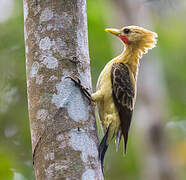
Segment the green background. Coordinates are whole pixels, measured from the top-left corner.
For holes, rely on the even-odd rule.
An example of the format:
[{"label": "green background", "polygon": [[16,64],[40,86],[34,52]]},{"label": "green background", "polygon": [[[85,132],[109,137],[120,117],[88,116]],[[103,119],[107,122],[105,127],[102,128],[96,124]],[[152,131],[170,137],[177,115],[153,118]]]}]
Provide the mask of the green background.
[{"label": "green background", "polygon": [[[22,6],[21,1],[16,0],[13,15],[7,21],[0,24],[0,115],[0,180],[30,180],[34,179],[34,174],[32,166],[31,143],[27,105],[26,88],[24,34],[24,28]],[[184,4],[181,8],[169,6],[167,8],[170,12],[166,13],[166,17],[162,17],[155,13],[151,22],[159,36],[158,45],[158,49],[164,77],[164,81],[166,89],[166,102],[168,113],[167,119],[164,125],[168,136],[169,156],[171,160],[178,172],[177,179],[186,179],[186,113],[186,24],[185,17],[186,6]],[[116,51],[114,49],[113,40],[111,36],[103,31],[107,26],[112,27],[113,20],[109,20],[110,14],[112,7],[110,1],[91,0],[87,0],[89,44],[91,63],[91,71],[94,90],[97,78],[100,72],[106,63],[116,55]],[[106,179],[111,180],[137,180],[142,178],[144,158],[145,154],[141,153],[140,137],[135,133],[135,129],[131,128],[127,157],[123,157],[121,145],[118,153],[115,152],[114,141],[109,148],[105,162],[105,171]],[[99,138],[103,137],[99,129]]]}]

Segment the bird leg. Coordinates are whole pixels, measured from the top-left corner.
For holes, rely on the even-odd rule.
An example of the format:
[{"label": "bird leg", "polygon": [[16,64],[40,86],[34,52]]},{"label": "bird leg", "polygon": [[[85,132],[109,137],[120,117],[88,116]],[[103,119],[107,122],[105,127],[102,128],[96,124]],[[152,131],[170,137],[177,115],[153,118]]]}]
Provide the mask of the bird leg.
[{"label": "bird leg", "polygon": [[98,102],[102,100],[103,98],[103,94],[101,90],[96,91],[95,93],[91,94],[91,97],[94,102]]},{"label": "bird leg", "polygon": [[76,85],[79,87],[82,92],[86,97],[89,101],[91,103],[93,101],[91,97],[91,95],[88,91],[87,88],[84,87],[81,83],[80,79],[77,77],[76,78],[76,79],[70,76],[66,76],[68,77],[65,77],[65,79],[68,78],[72,80],[75,84]]}]

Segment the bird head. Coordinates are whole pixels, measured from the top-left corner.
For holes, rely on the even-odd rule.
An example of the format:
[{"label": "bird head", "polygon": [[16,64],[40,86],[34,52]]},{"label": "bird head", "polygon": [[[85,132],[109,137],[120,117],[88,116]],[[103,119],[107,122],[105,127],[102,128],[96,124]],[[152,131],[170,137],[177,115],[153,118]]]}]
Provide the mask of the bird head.
[{"label": "bird head", "polygon": [[116,29],[110,28],[105,29],[105,31],[115,35],[119,37],[126,46],[139,49],[143,52],[141,53],[147,53],[148,48],[149,49],[152,49],[156,44],[156,40],[157,34],[153,32],[137,26],[127,26],[120,29]]}]

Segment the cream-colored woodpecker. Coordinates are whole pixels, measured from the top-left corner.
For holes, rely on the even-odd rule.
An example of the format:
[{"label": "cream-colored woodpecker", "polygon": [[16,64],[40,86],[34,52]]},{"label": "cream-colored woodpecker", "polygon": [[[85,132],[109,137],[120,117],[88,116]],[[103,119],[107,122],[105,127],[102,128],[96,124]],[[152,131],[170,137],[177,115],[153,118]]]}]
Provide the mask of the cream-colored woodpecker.
[{"label": "cream-colored woodpecker", "polygon": [[99,153],[103,168],[103,164],[105,153],[110,142],[116,136],[116,151],[118,149],[122,134],[124,138],[124,152],[126,153],[127,142],[128,138],[128,134],[131,122],[134,106],[136,99],[136,86],[138,71],[139,64],[139,60],[143,54],[147,53],[148,49],[155,47],[157,34],[143,28],[136,26],[129,26],[119,29],[121,30],[109,28],[105,31],[117,36],[124,44],[124,50],[120,55],[108,62],[102,71],[98,79],[97,83],[96,92],[91,95],[92,100],[96,102],[104,134],[105,134],[100,144],[99,149]]},{"label": "cream-colored woodpecker", "polygon": [[[136,87],[138,71],[139,64],[139,60],[143,54],[147,53],[148,49],[151,49],[155,47],[157,34],[143,28],[136,26],[128,26],[120,29],[114,29],[110,28],[106,29],[106,31],[118,37],[122,42],[124,46],[124,51],[120,55],[108,62],[102,71],[98,79],[97,83],[96,92],[91,95],[91,100],[96,102],[103,131],[104,132],[104,136],[99,146],[99,156],[101,160],[102,168],[103,169],[104,157],[109,144],[112,139],[116,136],[116,149],[117,151],[122,135],[124,139],[124,152],[126,153],[127,142],[128,138],[128,134],[131,122],[134,106],[136,99]],[[86,89],[81,85],[79,80],[77,81],[70,77],[75,83],[79,85],[86,96],[88,97],[90,96]]]}]

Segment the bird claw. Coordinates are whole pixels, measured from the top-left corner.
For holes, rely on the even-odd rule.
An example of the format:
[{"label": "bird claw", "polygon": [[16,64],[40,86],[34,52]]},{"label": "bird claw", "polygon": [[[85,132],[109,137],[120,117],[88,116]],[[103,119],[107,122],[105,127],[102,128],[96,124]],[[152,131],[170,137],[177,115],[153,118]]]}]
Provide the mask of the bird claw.
[{"label": "bird claw", "polygon": [[[76,84],[74,85],[77,85],[80,89],[82,92],[86,97],[89,101],[91,105],[91,102],[93,102],[92,97],[91,99],[91,95],[88,91],[88,88],[85,88],[81,83],[80,79],[78,77],[74,78],[70,76],[66,76],[68,77],[65,77],[65,79],[69,78],[70,79]],[[93,104],[94,106],[94,103]]]}]

